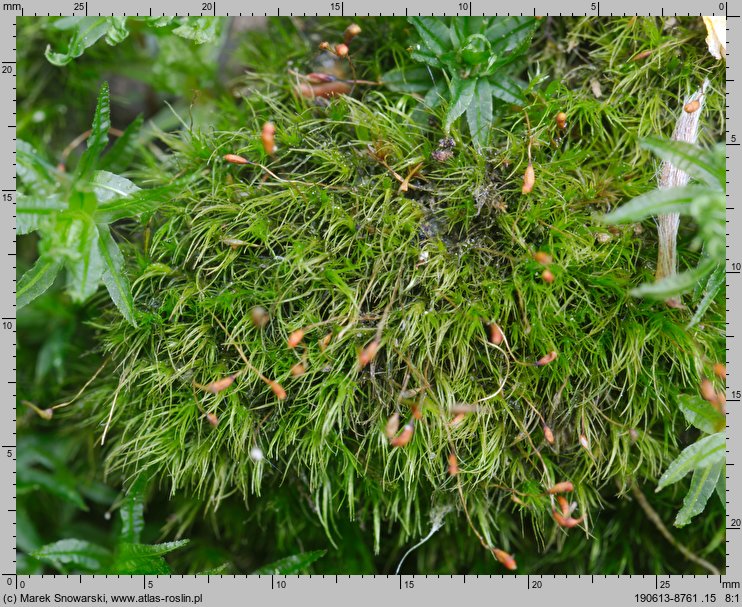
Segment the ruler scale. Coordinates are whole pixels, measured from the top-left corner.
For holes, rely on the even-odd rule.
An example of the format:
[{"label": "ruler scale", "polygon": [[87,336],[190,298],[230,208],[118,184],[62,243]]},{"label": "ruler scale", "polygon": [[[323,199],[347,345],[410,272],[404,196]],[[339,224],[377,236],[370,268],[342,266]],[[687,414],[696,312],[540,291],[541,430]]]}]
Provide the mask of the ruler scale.
[{"label": "ruler scale", "polygon": [[[232,0],[209,2],[201,0],[128,0],[125,13],[105,1],[41,0],[2,4],[0,15],[0,114],[3,118],[0,134],[0,233],[5,250],[0,252],[2,279],[7,288],[0,289],[0,383],[4,405],[0,427],[0,478],[3,488],[0,497],[0,572],[3,603],[50,602],[57,604],[81,604],[93,601],[128,605],[163,603],[214,605],[252,604],[291,605],[306,601],[330,604],[381,605],[401,600],[429,604],[510,604],[514,602],[612,606],[642,603],[740,604],[742,593],[742,455],[733,437],[742,431],[740,408],[742,385],[735,381],[742,369],[742,349],[736,350],[737,336],[742,336],[742,315],[736,317],[734,303],[742,298],[742,204],[737,200],[742,193],[731,169],[742,163],[742,124],[731,109],[742,102],[739,89],[742,73],[736,59],[737,33],[742,32],[742,2],[680,1],[666,4],[649,0],[596,1],[566,0],[558,4],[547,0],[517,4],[476,1],[430,0],[375,0],[372,7],[360,1],[288,0],[261,5],[259,13],[251,3]],[[616,16],[727,15],[726,95],[727,99],[727,366],[728,372],[726,573],[722,576],[682,575],[567,576],[541,575],[440,576],[436,575],[318,576],[192,576],[16,575],[15,568],[16,354],[15,291],[16,269],[15,199],[16,75],[16,16],[85,15],[112,15],[245,16],[351,16],[468,15]]]}]

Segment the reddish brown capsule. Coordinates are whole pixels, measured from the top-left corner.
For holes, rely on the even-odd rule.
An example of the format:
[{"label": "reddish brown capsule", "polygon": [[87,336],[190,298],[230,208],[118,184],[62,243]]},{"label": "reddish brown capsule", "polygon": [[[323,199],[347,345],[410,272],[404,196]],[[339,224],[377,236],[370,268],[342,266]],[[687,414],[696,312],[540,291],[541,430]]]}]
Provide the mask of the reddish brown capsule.
[{"label": "reddish brown capsule", "polygon": [[265,153],[269,155],[274,155],[277,149],[275,142],[275,128],[274,124],[270,122],[266,122],[262,127],[261,138]]},{"label": "reddish brown capsule", "polygon": [[580,524],[585,520],[586,516],[587,515],[583,515],[576,519],[572,518],[571,520],[570,518],[570,527],[572,527],[576,526]]},{"label": "reddish brown capsule", "polygon": [[504,334],[498,324],[493,322],[488,323],[489,337],[489,342],[499,346],[504,340]]},{"label": "reddish brown capsule", "polygon": [[713,371],[716,376],[722,380],[726,380],[726,374],[727,374],[725,365],[721,363],[716,363],[713,367]]},{"label": "reddish brown capsule", "polygon": [[552,257],[548,254],[542,251],[537,251],[533,256],[534,260],[540,264],[546,266],[552,263]]},{"label": "reddish brown capsule", "polygon": [[497,548],[493,548],[492,551],[496,559],[507,569],[511,571],[517,569],[517,565],[514,557],[506,552]]},{"label": "reddish brown capsule", "polygon": [[461,413],[456,414],[450,423],[451,426],[455,426],[459,424],[463,421],[467,414],[463,412],[459,412]]},{"label": "reddish brown capsule", "polygon": [[414,404],[413,404],[411,409],[412,415],[413,418],[418,421],[422,419],[422,411],[418,404],[416,403]]},{"label": "reddish brown capsule", "polygon": [[566,113],[562,112],[560,112],[556,114],[555,119],[557,126],[561,129],[565,129],[566,127],[567,121],[567,117]]},{"label": "reddish brown capsule", "polygon": [[347,45],[343,43],[342,43],[335,45],[335,54],[339,57],[345,57],[348,55],[349,49]]},{"label": "reddish brown capsule", "polygon": [[249,161],[245,158],[241,156],[233,154],[227,154],[223,157],[225,161],[234,164],[238,164],[240,165],[249,164]]},{"label": "reddish brown capsule", "polygon": [[697,100],[693,100],[688,103],[684,105],[684,111],[687,113],[693,113],[697,111],[700,107],[700,101],[696,99]]},{"label": "reddish brown capsule", "polygon": [[585,519],[584,515],[576,519],[575,519],[570,516],[565,516],[561,514],[554,509],[552,512],[553,517],[557,523],[561,526],[565,528],[572,528],[578,525]]},{"label": "reddish brown capsule", "polygon": [[532,163],[529,161],[528,165],[524,174],[523,181],[522,190],[522,194],[527,194],[531,192],[535,183],[535,172]]},{"label": "reddish brown capsule", "polygon": [[334,76],[323,73],[314,73],[314,72],[306,75],[307,80],[311,83],[314,84],[333,82],[338,79]]},{"label": "reddish brown capsule", "polygon": [[300,362],[299,362],[292,366],[290,370],[290,374],[294,377],[298,377],[304,374],[305,373],[305,369],[304,365]]},{"label": "reddish brown capsule", "polygon": [[329,98],[349,93],[351,89],[350,85],[343,81],[336,81],[313,85],[304,83],[298,84],[296,90],[302,96],[309,99],[320,98]]},{"label": "reddish brown capsule", "polygon": [[574,489],[573,483],[569,481],[563,481],[565,482],[560,482],[547,489],[547,494],[554,495],[558,493],[565,493],[572,492]]},{"label": "reddish brown capsule", "polygon": [[385,426],[385,436],[391,441],[397,433],[399,428],[400,415],[397,411],[391,416],[389,417]]},{"label": "reddish brown capsule", "polygon": [[322,338],[319,342],[319,346],[321,351],[324,351],[328,346],[329,345],[332,338],[332,332],[330,332]]},{"label": "reddish brown capsule", "polygon": [[380,342],[377,340],[373,340],[360,352],[358,356],[358,360],[359,368],[362,369],[366,366],[372,361],[373,361],[380,347]]},{"label": "reddish brown capsule", "polygon": [[261,306],[256,306],[251,309],[251,319],[254,325],[259,328],[264,328],[268,323],[270,319],[269,314],[266,309]]},{"label": "reddish brown capsule", "polygon": [[344,31],[344,41],[345,45],[349,45],[352,40],[362,32],[360,26],[352,22]]},{"label": "reddish brown capsule", "polygon": [[238,375],[233,374],[211,383],[203,387],[206,391],[211,393],[216,394],[222,391],[232,385]]},{"label": "reddish brown capsule", "polygon": [[716,392],[713,385],[711,381],[704,377],[701,382],[699,387],[702,398],[707,401],[712,403],[716,401]]},{"label": "reddish brown capsule", "polygon": [[322,50],[328,50],[330,47],[329,43],[326,41],[322,41],[319,45],[319,49]]},{"label": "reddish brown capsule", "polygon": [[289,336],[287,340],[287,346],[291,349],[295,348],[301,342],[303,338],[305,333],[303,329],[299,329],[292,332]]},{"label": "reddish brown capsule", "polygon": [[561,526],[566,527],[567,523],[566,522],[568,517],[560,513],[555,510],[552,510],[552,515],[555,521]]},{"label": "reddish brown capsule", "polygon": [[222,243],[229,246],[233,250],[237,250],[241,246],[245,246],[250,244],[245,241],[237,239],[231,238],[223,238]]},{"label": "reddish brown capsule", "polygon": [[283,388],[278,382],[274,381],[269,381],[268,384],[271,389],[276,396],[280,400],[284,400],[287,395]]},{"label": "reddish brown capsule", "polygon": [[566,517],[570,515],[570,506],[568,501],[565,497],[560,495],[556,497],[558,505],[559,504],[562,515]]},{"label": "reddish brown capsule", "polygon": [[558,355],[556,351],[551,351],[546,355],[540,358],[534,365],[540,367],[546,365],[552,362],[556,359]]},{"label": "reddish brown capsule", "polygon": [[548,284],[552,284],[553,283],[555,279],[554,275],[549,269],[545,269],[542,273],[541,278],[542,276],[542,280]]},{"label": "reddish brown capsule", "polygon": [[456,476],[459,472],[459,468],[457,460],[455,453],[450,453],[448,457],[448,473],[452,476]]},{"label": "reddish brown capsule", "polygon": [[404,427],[401,433],[397,436],[393,437],[390,441],[391,447],[403,447],[407,445],[410,441],[413,435],[414,429],[414,425],[411,423],[407,423]]},{"label": "reddish brown capsule", "polygon": [[549,444],[554,444],[555,439],[553,433],[551,429],[548,425],[544,425],[543,428],[544,437]]},{"label": "reddish brown capsule", "polygon": [[632,57],[631,61],[637,62],[642,60],[645,59],[651,55],[653,51],[651,50],[646,50],[638,53]]},{"label": "reddish brown capsule", "polygon": [[219,423],[219,421],[217,415],[213,413],[207,413],[205,417],[209,423],[212,427],[217,427]]}]

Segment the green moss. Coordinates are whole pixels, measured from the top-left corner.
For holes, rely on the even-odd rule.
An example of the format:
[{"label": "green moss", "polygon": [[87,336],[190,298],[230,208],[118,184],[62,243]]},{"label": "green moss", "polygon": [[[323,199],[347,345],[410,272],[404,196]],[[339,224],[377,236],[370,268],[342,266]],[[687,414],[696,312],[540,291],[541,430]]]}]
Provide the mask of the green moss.
[{"label": "green moss", "polygon": [[[293,519],[297,536],[316,518],[331,543],[356,533],[392,562],[406,543],[427,533],[432,509],[451,508],[444,531],[416,556],[420,570],[462,567],[481,548],[466,524],[456,480],[447,473],[446,458],[453,447],[458,456],[463,495],[475,526],[489,544],[517,552],[522,571],[640,572],[691,571],[687,563],[664,560],[652,550],[638,556],[623,535],[628,520],[650,533],[651,527],[625,495],[635,481],[651,492],[662,469],[688,439],[674,401],[725,355],[723,306],[712,307],[703,326],[685,330],[691,313],[629,297],[628,290],[652,278],[656,250],[652,223],[609,231],[595,217],[654,185],[654,165],[637,143],[644,134],[670,134],[682,97],[708,76],[713,80],[704,121],[704,141],[719,139],[723,131],[723,68],[705,56],[700,20],[681,20],[675,31],[656,19],[550,20],[535,43],[530,72],[544,71],[553,82],[534,86],[526,112],[533,127],[536,186],[530,195],[520,194],[528,143],[523,111],[501,120],[484,155],[478,155],[454,128],[455,156],[445,165],[430,159],[441,133],[439,118],[423,124],[412,119],[415,100],[369,89],[316,108],[290,96],[290,78],[251,75],[240,84],[246,98],[221,102],[215,128],[162,136],[173,152],[164,166],[152,162],[141,179],[161,183],[176,175],[191,177],[154,218],[148,250],[138,254],[133,288],[141,318],[137,329],[108,314],[96,324],[117,371],[85,397],[85,424],[99,433],[111,417],[105,443],[107,472],[128,482],[143,472],[156,478],[173,494],[195,496],[223,530],[218,511],[244,501],[255,524],[278,525],[276,496],[288,493],[304,505]],[[553,521],[544,488],[567,478],[575,483],[579,513],[587,513],[589,535],[575,528],[567,538]],[[397,406],[406,419],[415,399],[400,399],[402,388],[418,390],[422,417],[408,446],[391,448],[382,430]],[[243,349],[252,365],[284,386],[289,398],[281,402],[254,373],[246,373],[217,396],[195,389],[244,368],[231,339]],[[374,78],[386,67],[369,35],[356,60],[363,77]],[[712,544],[722,513],[712,510],[707,523],[686,540],[699,550]],[[375,335],[383,316],[382,348],[372,364],[359,371],[357,354]],[[259,132],[265,119],[276,123],[278,156],[271,160],[263,154]],[[423,163],[408,192],[368,150],[383,148],[388,164],[402,176]],[[512,348],[512,357],[488,343],[484,322],[499,323]],[[235,167],[221,160],[226,152],[261,160],[277,178],[254,166]],[[285,340],[293,330],[324,322],[305,336],[306,348],[288,349]],[[283,24],[278,27],[290,47],[309,52],[304,36]],[[479,403],[480,411],[451,427],[452,406]],[[454,537],[462,544],[462,559],[430,556]],[[535,251],[551,254],[554,284],[544,282]],[[263,330],[252,325],[250,310],[263,305],[272,319]],[[307,373],[294,379],[289,371],[305,351]],[[557,111],[567,111],[570,125],[564,133],[552,121]],[[544,368],[530,364],[554,349],[560,356]],[[271,66],[279,60],[265,43],[259,55]],[[681,257],[691,266],[696,256],[682,238]],[[555,445],[544,441],[542,418],[555,431]],[[255,444],[265,450],[265,461],[254,462],[248,454]],[[407,31],[398,27],[390,44],[402,47]],[[720,562],[724,547],[717,543],[707,557]],[[218,428],[208,425],[201,410],[218,415]],[[631,58],[647,47],[654,52],[643,62]],[[680,491],[669,498],[668,511],[683,501]],[[332,339],[324,351],[318,341],[331,331]],[[604,97],[594,97],[596,77]],[[360,558],[359,571],[373,566]],[[245,243],[232,249],[227,238]]]}]

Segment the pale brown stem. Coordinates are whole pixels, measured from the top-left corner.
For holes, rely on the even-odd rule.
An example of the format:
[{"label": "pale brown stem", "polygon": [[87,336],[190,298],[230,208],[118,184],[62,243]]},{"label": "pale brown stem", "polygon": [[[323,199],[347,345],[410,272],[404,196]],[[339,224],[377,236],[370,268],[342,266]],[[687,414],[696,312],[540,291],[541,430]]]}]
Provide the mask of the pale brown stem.
[{"label": "pale brown stem", "polygon": [[632,494],[649,519],[668,542],[686,558],[707,570],[714,575],[720,575],[720,571],[712,564],[696,554],[675,539],[665,525],[658,514],[652,507],[645,496],[635,483],[631,485]]}]

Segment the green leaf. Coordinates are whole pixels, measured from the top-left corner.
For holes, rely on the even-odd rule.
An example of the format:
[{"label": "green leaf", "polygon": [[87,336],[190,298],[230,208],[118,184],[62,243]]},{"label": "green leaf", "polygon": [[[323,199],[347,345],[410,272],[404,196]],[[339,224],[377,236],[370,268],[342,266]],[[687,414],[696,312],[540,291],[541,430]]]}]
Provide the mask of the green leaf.
[{"label": "green leaf", "polygon": [[116,558],[112,564],[110,573],[118,575],[168,575],[173,573],[164,558],[157,556],[152,557],[130,558],[132,559],[122,558]]},{"label": "green leaf", "polygon": [[681,527],[690,523],[692,518],[703,511],[709,498],[713,493],[717,485],[719,476],[724,468],[724,462],[720,461],[712,465],[702,468],[698,468],[694,471],[689,490],[684,499],[683,505],[681,509],[678,513],[674,522],[674,526]]},{"label": "green leaf", "polygon": [[221,17],[188,17],[181,20],[181,25],[173,30],[173,34],[186,39],[192,40],[198,44],[202,44],[214,41],[218,35],[219,29],[219,25],[222,19]]},{"label": "green leaf", "polygon": [[448,132],[453,122],[466,111],[473,100],[477,81],[476,79],[462,79],[455,74],[451,81],[450,90],[451,97],[449,108],[445,120],[445,131]]},{"label": "green leaf", "polygon": [[165,201],[169,199],[173,192],[188,185],[190,178],[173,182],[165,186],[143,190],[138,188],[125,198],[119,198],[99,204],[95,212],[95,221],[100,224],[109,224],[126,217],[133,217],[154,211]]},{"label": "green leaf", "polygon": [[318,550],[310,552],[296,554],[274,562],[258,569],[253,572],[254,575],[289,575],[303,573],[307,567],[325,555],[326,550]]},{"label": "green leaf", "polygon": [[504,102],[522,106],[524,102],[523,92],[521,86],[513,79],[503,75],[498,75],[489,78],[492,95]]},{"label": "green leaf", "polygon": [[714,154],[723,154],[723,149],[718,148],[713,153],[705,153],[699,146],[682,141],[668,140],[652,137],[642,141],[642,147],[651,151],[663,160],[668,162],[678,169],[687,173],[691,176],[702,181],[712,187],[724,190],[726,177],[723,165],[713,159]]},{"label": "green leaf", "polygon": [[128,29],[126,25],[127,17],[123,16],[112,16],[107,18],[109,27],[106,33],[106,42],[112,46],[116,45],[124,41],[128,37],[129,33]]},{"label": "green leaf", "polygon": [[145,574],[154,575],[171,573],[167,562],[161,557],[188,544],[189,540],[183,540],[152,545],[133,543],[124,543],[119,545],[111,569],[114,574],[140,575]]},{"label": "green leaf", "polygon": [[53,283],[61,267],[61,261],[48,257],[42,256],[36,262],[33,267],[26,272],[18,282],[17,288],[16,299],[17,309],[20,309],[45,292]]},{"label": "green leaf", "polygon": [[726,492],[726,469],[725,465],[724,465],[719,476],[718,481],[715,488],[717,496],[722,504],[726,506],[727,497]]},{"label": "green leaf", "polygon": [[129,283],[124,273],[124,259],[118,246],[114,240],[107,226],[98,225],[100,236],[98,243],[99,251],[104,263],[103,281],[113,301],[126,320],[137,327],[134,315],[134,305]]},{"label": "green leaf", "polygon": [[484,33],[485,37],[492,43],[492,48],[493,52],[499,54],[513,51],[518,47],[522,47],[524,41],[530,42],[530,38],[538,24],[538,20],[532,17],[493,17]]},{"label": "green leaf", "polygon": [[726,199],[723,193],[719,192],[695,199],[691,206],[691,211],[698,224],[698,235],[703,242],[705,255],[714,259],[720,264],[724,263],[726,259]]},{"label": "green leaf", "polygon": [[676,213],[687,215],[691,213],[691,204],[699,197],[708,197],[708,191],[705,187],[697,185],[687,185],[687,186],[663,189],[657,189],[638,196],[603,217],[602,222],[609,224],[616,224],[640,221],[649,217],[665,214]]},{"label": "green leaf", "polygon": [[715,264],[710,260],[704,260],[696,268],[679,273],[665,278],[657,282],[651,283],[646,283],[630,291],[631,295],[638,297],[647,297],[659,300],[665,300],[690,291],[713,270]]},{"label": "green leaf", "polygon": [[704,289],[704,295],[687,327],[690,328],[696,325],[703,317],[705,313],[713,302],[721,288],[725,286],[726,274],[724,267],[721,263],[711,273]]},{"label": "green leaf", "polygon": [[409,93],[422,93],[428,91],[434,83],[434,80],[429,69],[421,66],[414,66],[416,67],[399,68],[389,71],[382,76],[382,81],[386,87],[393,91]]},{"label": "green leaf", "polygon": [[150,212],[156,209],[164,200],[158,193],[166,188],[156,190],[143,190],[127,198],[121,198],[100,206],[96,209],[95,216],[96,223],[109,224],[122,218],[138,216],[144,213]]},{"label": "green leaf", "polygon": [[128,170],[139,145],[139,138],[143,123],[143,117],[140,113],[129,125],[124,132],[114,143],[101,159],[98,166],[103,169],[116,173]]},{"label": "green leaf", "polygon": [[726,438],[722,431],[702,438],[683,450],[660,478],[656,491],[660,491],[665,487],[680,480],[693,470],[714,465],[725,459]]},{"label": "green leaf", "polygon": [[69,31],[79,29],[83,22],[95,19],[94,17],[76,16],[66,16],[60,18],[52,17],[47,24],[47,28],[59,31]]},{"label": "green leaf", "polygon": [[117,558],[128,560],[135,559],[147,558],[155,556],[162,556],[186,546],[191,541],[187,539],[156,544],[124,543],[120,544],[117,554]]},{"label": "green leaf", "polygon": [[29,553],[38,548],[43,544],[40,534],[28,511],[29,507],[21,507],[26,505],[25,502],[21,502],[16,510],[16,545],[18,549],[24,552]]},{"label": "green leaf", "polygon": [[141,189],[127,179],[118,175],[105,171],[96,171],[93,176],[91,183],[94,192],[98,201],[104,204],[122,198],[128,197]]},{"label": "green leaf", "polygon": [[84,302],[97,291],[104,268],[104,264],[98,249],[99,231],[89,215],[83,215],[80,219],[72,219],[66,232],[67,246],[68,250],[74,250],[76,255],[68,259],[67,263],[68,279],[67,292],[73,301]]},{"label": "green leaf", "polygon": [[447,97],[448,93],[448,87],[441,77],[435,84],[426,94],[422,101],[423,106],[429,109],[433,109],[439,107]]},{"label": "green leaf", "polygon": [[492,93],[488,80],[481,78],[476,81],[475,95],[467,110],[467,119],[470,132],[476,148],[480,151],[486,146],[488,142],[493,120],[492,111]]},{"label": "green leaf", "polygon": [[463,45],[469,34],[467,32],[465,23],[463,18],[452,18],[449,29],[449,33],[451,42],[454,48],[459,48]]},{"label": "green leaf", "polygon": [[696,395],[689,395],[685,394],[680,396],[678,400],[678,406],[690,425],[708,434],[719,432],[725,427],[726,421],[724,415],[721,413],[708,402]]},{"label": "green leaf", "polygon": [[232,566],[230,562],[226,562],[214,567],[197,572],[197,575],[225,575],[229,573]]},{"label": "green leaf", "polygon": [[148,479],[144,476],[140,476],[130,488],[120,510],[122,525],[119,537],[119,543],[136,544],[140,541],[141,533],[144,528],[144,493]]},{"label": "green leaf", "polygon": [[60,470],[52,474],[48,472],[34,468],[19,468],[18,473],[18,489],[19,493],[25,493],[41,489],[66,501],[82,511],[87,511],[88,508],[82,497],[77,490],[75,478],[69,472]]},{"label": "green leaf", "polygon": [[440,18],[432,17],[424,17],[409,17],[408,20],[417,30],[424,44],[432,53],[441,55],[452,48],[450,34],[449,30]]},{"label": "green leaf", "polygon": [[434,68],[442,68],[444,62],[441,55],[436,54],[421,46],[420,48],[414,49],[410,52],[410,58],[418,62],[424,63]]},{"label": "green leaf", "polygon": [[159,28],[164,27],[171,24],[175,17],[169,16],[156,16],[154,17],[149,17],[145,18],[145,22],[149,25],[155,28]]},{"label": "green leaf", "polygon": [[471,35],[476,34],[482,34],[488,22],[487,17],[459,17],[451,19],[450,32],[451,42],[455,48],[460,48]]},{"label": "green leaf", "polygon": [[59,53],[52,51],[51,46],[47,46],[45,53],[47,60],[55,66],[64,66],[82,55],[86,49],[92,46],[102,37],[108,33],[109,29],[108,17],[70,17],[54,22],[54,27],[59,30],[74,29],[68,44],[67,50]]},{"label": "green leaf", "polygon": [[[57,185],[58,174],[55,168],[44,159],[41,156],[36,149],[28,143],[19,139],[16,143],[16,160],[17,166],[16,170],[18,178],[26,185],[34,188],[43,192],[47,192]],[[36,194],[40,194],[37,190]]]},{"label": "green leaf", "polygon": [[76,170],[76,175],[80,177],[84,176],[93,171],[108,142],[108,132],[110,128],[110,96],[108,82],[103,82],[100,89],[90,135],[87,140],[87,146],[85,151],[82,155]]},{"label": "green leaf", "polygon": [[58,194],[51,194],[40,197],[32,197],[19,192],[16,198],[17,202],[16,209],[17,234],[27,234],[39,229],[44,223],[52,219],[67,208],[67,203]]},{"label": "green leaf", "polygon": [[51,564],[59,570],[64,572],[67,565],[84,570],[94,572],[102,571],[110,558],[110,553],[104,548],[93,543],[77,539],[64,539],[42,547],[30,554],[35,558]]}]

